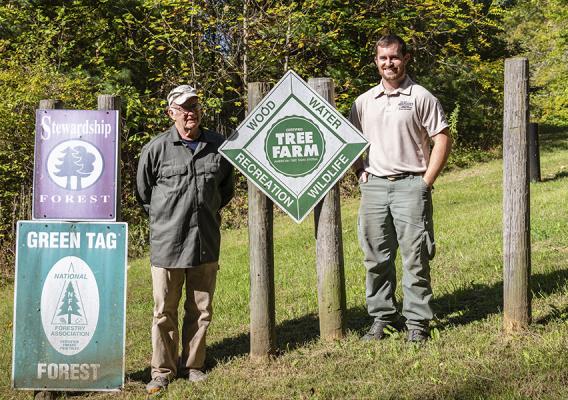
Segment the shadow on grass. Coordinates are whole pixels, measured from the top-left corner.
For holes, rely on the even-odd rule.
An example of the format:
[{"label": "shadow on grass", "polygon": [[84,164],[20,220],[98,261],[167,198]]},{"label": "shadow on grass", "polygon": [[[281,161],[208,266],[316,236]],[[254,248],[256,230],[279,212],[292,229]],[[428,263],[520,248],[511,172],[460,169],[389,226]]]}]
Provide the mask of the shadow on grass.
[{"label": "shadow on grass", "polygon": [[[295,319],[286,321],[276,326],[277,348],[276,357],[287,352],[303,346],[317,338],[319,335],[319,322],[317,316],[311,314]],[[226,338],[207,347],[207,356],[205,368],[207,371],[215,368],[218,363],[227,361],[232,358],[245,356],[249,354],[250,346],[250,334],[240,334],[240,335]],[[126,374],[126,380],[136,382],[149,382],[151,378],[151,371],[149,366],[144,369],[130,372]]]},{"label": "shadow on grass", "polygon": [[[440,321],[437,326],[441,330],[449,326],[464,325],[487,318],[490,315],[502,312],[503,298],[503,282],[492,285],[488,285],[472,283],[466,287],[457,289],[450,293],[445,294],[439,297],[435,296],[432,305],[436,318]],[[545,274],[535,274],[531,276],[531,289],[534,296],[540,297],[547,296],[562,289],[568,281],[568,269],[564,269]],[[368,329],[372,322],[363,306],[347,310],[347,328],[362,335]],[[568,306],[563,311],[553,308],[549,315],[536,320],[535,323],[543,325],[558,319],[568,320]]]},{"label": "shadow on grass", "polygon": [[[276,342],[277,351],[276,356],[303,346],[317,338],[319,335],[319,322],[316,315],[310,314],[302,317],[286,321],[276,326]],[[241,357],[249,354],[250,346],[250,334],[242,334],[235,337],[227,338],[208,347],[208,357],[207,368],[213,368],[217,362],[226,361],[234,357]]]},{"label": "shadow on grass", "polygon": [[[503,284],[500,282],[493,285],[477,284],[473,283],[466,287],[458,289],[433,300],[433,307],[440,322],[438,328],[443,330],[447,326],[463,325],[486,318],[490,315],[502,312],[503,296]],[[276,327],[277,345],[280,354],[299,348],[319,337],[319,323],[317,315],[311,314],[295,319],[286,321]],[[233,357],[246,356],[249,352],[250,339],[248,334],[243,334],[238,336],[224,339],[208,348],[208,353],[214,363],[228,360]],[[568,281],[568,269],[555,271],[547,274],[534,274],[531,278],[531,287],[534,295],[540,297],[549,295],[561,289]],[[368,329],[372,322],[364,307],[354,307],[347,310],[346,315],[346,328],[361,335]],[[553,309],[549,315],[539,319],[535,323],[544,324],[560,318],[568,320],[568,308],[561,310]],[[214,365],[207,366],[211,369]]]},{"label": "shadow on grass", "polygon": [[151,379],[151,369],[148,365],[145,369],[132,372],[126,374],[125,379],[126,382],[132,381],[135,382],[142,382],[146,383],[150,381]]},{"label": "shadow on grass", "polygon": [[562,127],[543,124],[539,124],[539,144],[541,151],[568,150],[568,127]]},{"label": "shadow on grass", "polygon": [[[439,327],[443,328],[452,325],[462,325],[484,319],[492,314],[498,313],[502,311],[503,298],[503,283],[501,282],[492,285],[486,285],[473,283],[467,287],[458,289],[455,291],[434,299],[433,305],[437,318],[442,321]],[[568,281],[568,270],[564,269],[545,274],[535,274],[531,276],[531,290],[534,296],[540,297],[549,295],[561,289]],[[566,312],[555,315],[554,309],[552,315],[542,318],[536,322],[541,324],[545,324],[561,315],[567,316]]]},{"label": "shadow on grass", "polygon": [[[458,289],[433,300],[433,307],[440,322],[437,327],[442,330],[447,326],[464,325],[476,321],[484,319],[490,315],[501,312],[503,297],[503,284],[500,282],[493,285],[486,285],[473,283],[466,287]],[[276,327],[277,344],[277,356],[304,346],[319,337],[319,323],[317,315],[310,314],[299,318],[283,322]],[[207,354],[206,369],[210,370],[215,367],[218,363],[227,361],[232,358],[245,356],[249,354],[250,342],[250,334],[241,334],[237,336],[226,338],[208,347]],[[531,277],[532,292],[539,297],[549,295],[563,288],[568,281],[568,270],[560,270],[545,274],[536,274]],[[372,322],[364,307],[354,307],[347,310],[346,315],[346,328],[361,335],[368,329]],[[568,307],[562,310],[553,308],[550,314],[534,322],[545,325],[551,321],[561,319],[568,320]],[[150,378],[150,367],[126,374],[127,381],[135,381],[148,382]]]},{"label": "shadow on grass", "polygon": [[541,182],[548,182],[557,180],[568,177],[568,171],[560,171],[551,176],[541,179]]},{"label": "shadow on grass", "polygon": [[558,309],[558,308],[554,306],[550,306],[551,308],[551,312],[547,315],[536,320],[535,323],[542,325],[545,325],[553,321],[568,321],[568,306],[567,306],[562,309]]}]

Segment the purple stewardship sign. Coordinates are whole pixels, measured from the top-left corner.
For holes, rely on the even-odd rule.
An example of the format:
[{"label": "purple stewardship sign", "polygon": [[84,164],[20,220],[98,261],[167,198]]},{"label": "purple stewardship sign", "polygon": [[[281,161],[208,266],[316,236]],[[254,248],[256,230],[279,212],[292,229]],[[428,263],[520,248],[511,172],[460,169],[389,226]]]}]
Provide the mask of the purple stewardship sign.
[{"label": "purple stewardship sign", "polygon": [[36,110],[36,124],[33,207],[32,215],[34,220],[59,219],[74,221],[89,220],[100,220],[115,221],[117,208],[116,199],[117,188],[118,136],[118,111],[114,110],[95,111],[87,110]]}]

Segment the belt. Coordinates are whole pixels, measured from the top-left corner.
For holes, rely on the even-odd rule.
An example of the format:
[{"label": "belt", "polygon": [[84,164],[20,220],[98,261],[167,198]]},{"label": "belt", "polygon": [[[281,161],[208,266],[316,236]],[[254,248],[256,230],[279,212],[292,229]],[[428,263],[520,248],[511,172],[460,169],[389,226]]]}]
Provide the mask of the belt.
[{"label": "belt", "polygon": [[393,175],[385,176],[377,176],[377,177],[382,179],[386,179],[390,181],[395,181],[406,178],[410,176],[422,176],[422,173],[409,172],[407,173],[402,173]]}]

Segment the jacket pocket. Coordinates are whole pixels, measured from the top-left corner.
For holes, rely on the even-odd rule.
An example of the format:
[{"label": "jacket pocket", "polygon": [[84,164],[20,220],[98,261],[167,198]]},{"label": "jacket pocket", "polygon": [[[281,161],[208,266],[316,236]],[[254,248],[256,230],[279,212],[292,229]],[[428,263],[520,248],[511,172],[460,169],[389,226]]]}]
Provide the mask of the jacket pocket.
[{"label": "jacket pocket", "polygon": [[219,163],[211,162],[207,162],[204,166],[204,173],[207,179],[215,179],[217,174],[218,174],[220,168],[220,164]]},{"label": "jacket pocket", "polygon": [[188,168],[186,165],[173,165],[169,166],[164,166],[160,171],[158,176],[157,185],[158,189],[166,196],[170,193],[177,192],[184,188],[187,184],[187,180]]},{"label": "jacket pocket", "polygon": [[212,213],[216,213],[220,206],[221,199],[219,189],[219,182],[221,181],[220,172],[220,163],[212,162],[207,162],[203,164],[202,175],[202,202]]}]

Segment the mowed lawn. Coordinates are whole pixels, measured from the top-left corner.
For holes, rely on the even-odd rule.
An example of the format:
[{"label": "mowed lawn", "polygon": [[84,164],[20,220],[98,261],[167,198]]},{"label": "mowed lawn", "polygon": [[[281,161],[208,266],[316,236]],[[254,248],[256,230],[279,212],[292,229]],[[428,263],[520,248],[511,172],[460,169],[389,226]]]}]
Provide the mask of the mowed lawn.
[{"label": "mowed lawn", "polygon": [[[276,304],[278,355],[268,363],[253,363],[248,359],[249,297],[247,229],[223,232],[222,256],[215,301],[214,319],[208,335],[208,365],[211,377],[199,385],[176,379],[160,398],[185,399],[568,399],[568,145],[567,134],[552,136],[543,135],[541,162],[543,182],[531,184],[532,300],[533,324],[525,334],[508,337],[502,333],[502,162],[498,160],[443,175],[436,184],[434,193],[437,254],[432,264],[435,317],[431,341],[421,347],[406,343],[402,335],[395,334],[382,342],[364,343],[358,340],[371,323],[364,308],[364,271],[356,236],[357,199],[343,200],[342,207],[347,303],[347,334],[344,340],[327,343],[319,341],[318,328],[313,217],[298,226],[283,214],[276,217],[274,228]],[[144,387],[149,378],[151,311],[152,307],[149,262],[147,258],[130,261],[128,275],[126,370],[125,390],[118,393],[71,394],[71,398],[146,398]],[[0,288],[0,399],[31,398],[31,393],[10,390],[13,290],[11,285]]]}]

